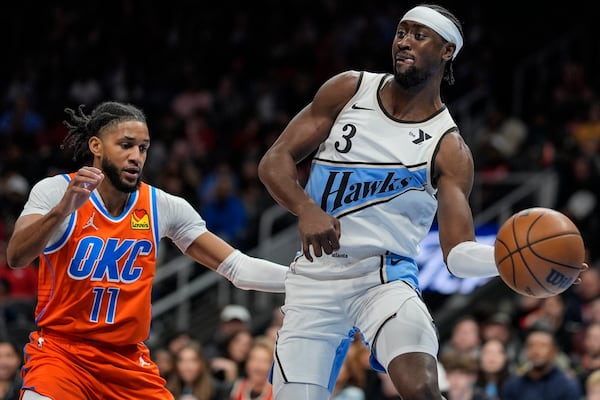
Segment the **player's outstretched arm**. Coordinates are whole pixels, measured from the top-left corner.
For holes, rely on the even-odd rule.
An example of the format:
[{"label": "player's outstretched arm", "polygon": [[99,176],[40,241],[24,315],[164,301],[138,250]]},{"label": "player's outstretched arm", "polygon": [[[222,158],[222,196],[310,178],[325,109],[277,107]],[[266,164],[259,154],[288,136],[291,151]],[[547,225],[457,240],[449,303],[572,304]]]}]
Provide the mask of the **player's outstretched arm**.
[{"label": "player's outstretched arm", "polygon": [[239,289],[281,293],[285,291],[284,282],[288,267],[266,260],[249,256],[235,249],[225,241],[211,232],[205,232],[192,242],[185,253],[199,263],[217,272],[229,280]]},{"label": "player's outstretched arm", "polygon": [[472,155],[468,147],[457,131],[446,135],[442,140],[435,161],[434,171],[438,190],[438,219],[440,242],[444,258],[449,271],[454,275],[460,277],[489,277],[498,275],[493,255],[494,250],[492,246],[476,243],[472,213],[469,203],[469,197],[473,183],[474,170]]},{"label": "player's outstretched arm", "polygon": [[[35,260],[44,249],[54,232],[68,216],[82,206],[87,200],[93,191],[102,181],[104,177],[99,169],[91,167],[82,167],[69,183],[64,195],[58,204],[45,214],[30,214],[19,217],[16,222],[13,233],[7,247],[7,259],[9,266],[16,268],[25,267]],[[33,190],[30,198],[35,194]]]}]

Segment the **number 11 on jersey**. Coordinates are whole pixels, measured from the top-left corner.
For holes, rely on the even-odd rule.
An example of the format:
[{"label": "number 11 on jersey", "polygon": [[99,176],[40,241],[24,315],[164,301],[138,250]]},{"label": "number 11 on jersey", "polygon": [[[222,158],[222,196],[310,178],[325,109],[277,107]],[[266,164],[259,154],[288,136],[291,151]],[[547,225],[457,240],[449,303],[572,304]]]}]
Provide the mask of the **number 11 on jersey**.
[{"label": "number 11 on jersey", "polygon": [[94,294],[94,300],[92,308],[90,315],[90,321],[98,324],[99,316],[100,312],[102,308],[103,300],[106,294],[108,298],[108,303],[107,305],[105,322],[109,324],[114,323],[115,319],[117,301],[120,290],[120,288],[114,287],[110,287],[106,288],[102,287],[94,287],[92,290]]}]

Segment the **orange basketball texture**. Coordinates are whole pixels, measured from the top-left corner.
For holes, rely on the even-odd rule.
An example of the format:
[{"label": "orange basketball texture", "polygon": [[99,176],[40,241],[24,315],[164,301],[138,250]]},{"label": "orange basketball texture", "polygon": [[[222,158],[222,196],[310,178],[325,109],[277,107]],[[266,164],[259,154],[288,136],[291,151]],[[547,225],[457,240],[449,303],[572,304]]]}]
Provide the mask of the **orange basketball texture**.
[{"label": "orange basketball texture", "polygon": [[567,216],[553,209],[537,207],[523,210],[513,215],[503,223],[498,232],[495,242],[494,251],[495,261],[501,278],[513,290],[525,296],[541,298],[553,296],[565,291],[573,283],[580,273],[582,264],[585,259],[585,249],[583,240],[577,227]]}]

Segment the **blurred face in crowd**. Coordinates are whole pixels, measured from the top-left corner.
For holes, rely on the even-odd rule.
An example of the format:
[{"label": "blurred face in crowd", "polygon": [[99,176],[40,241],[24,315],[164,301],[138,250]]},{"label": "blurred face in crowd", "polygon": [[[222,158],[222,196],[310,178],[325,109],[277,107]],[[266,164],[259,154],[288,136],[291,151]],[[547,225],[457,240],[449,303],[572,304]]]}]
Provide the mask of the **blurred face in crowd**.
[{"label": "blurred face in crowd", "polygon": [[507,358],[504,346],[499,340],[492,339],[488,341],[482,346],[480,354],[480,365],[482,370],[486,373],[497,373],[501,371],[507,362]]},{"label": "blurred face in crowd", "polygon": [[188,383],[196,381],[198,377],[205,373],[206,367],[200,355],[193,347],[184,347],[179,352],[177,356],[176,369],[182,381]]},{"label": "blurred face in crowd", "polygon": [[246,367],[246,372],[249,380],[256,383],[267,382],[273,360],[273,354],[271,350],[265,346],[257,345],[252,347],[251,351],[249,352]]},{"label": "blurred face in crowd", "polygon": [[527,358],[531,363],[533,368],[537,370],[543,370],[552,365],[557,354],[557,349],[551,334],[544,332],[532,332],[528,337],[526,341],[526,352]]},{"label": "blurred face in crowd", "polygon": [[159,370],[161,376],[166,377],[173,371],[174,365],[174,358],[170,351],[164,348],[158,348],[153,353],[153,359]]},{"label": "blurred face in crowd", "polygon": [[600,323],[596,323],[589,326],[586,330],[584,340],[584,349],[587,354],[595,357],[600,356]]},{"label": "blurred face in crowd", "polygon": [[21,365],[21,360],[19,355],[14,348],[10,343],[0,343],[0,381],[11,381],[14,377]]},{"label": "blurred face in crowd", "polygon": [[460,350],[469,350],[477,348],[480,344],[479,327],[476,321],[470,319],[466,319],[458,323],[453,330],[452,336],[451,340],[454,347]]},{"label": "blurred face in crowd", "polygon": [[590,387],[587,392],[587,396],[586,399],[589,400],[600,400],[600,384],[597,384],[597,385]]},{"label": "blurred face in crowd", "polygon": [[228,350],[230,358],[236,362],[240,362],[245,361],[247,357],[252,344],[252,335],[247,331],[243,330],[236,333],[232,338],[228,346]]}]

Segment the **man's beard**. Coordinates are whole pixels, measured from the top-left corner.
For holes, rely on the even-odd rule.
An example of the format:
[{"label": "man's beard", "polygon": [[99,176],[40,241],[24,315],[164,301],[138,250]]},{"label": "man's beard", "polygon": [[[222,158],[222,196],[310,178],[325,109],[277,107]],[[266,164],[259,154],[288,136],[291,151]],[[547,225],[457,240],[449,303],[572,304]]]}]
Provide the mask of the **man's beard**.
[{"label": "man's beard", "polygon": [[102,170],[104,174],[109,180],[114,187],[121,191],[125,193],[131,193],[135,191],[139,188],[141,180],[141,173],[138,178],[134,184],[129,184],[121,180],[119,175],[119,171],[117,167],[107,159],[102,159]]},{"label": "man's beard", "polygon": [[541,372],[548,368],[550,364],[549,362],[542,361],[538,361],[536,362],[532,362],[531,365],[531,369],[537,371],[537,372]]},{"label": "man's beard", "polygon": [[411,66],[404,72],[399,72],[396,68],[394,76],[395,81],[402,87],[405,89],[408,89],[419,86],[426,81],[427,81],[430,76],[430,74],[424,70],[420,70],[413,66]]}]

